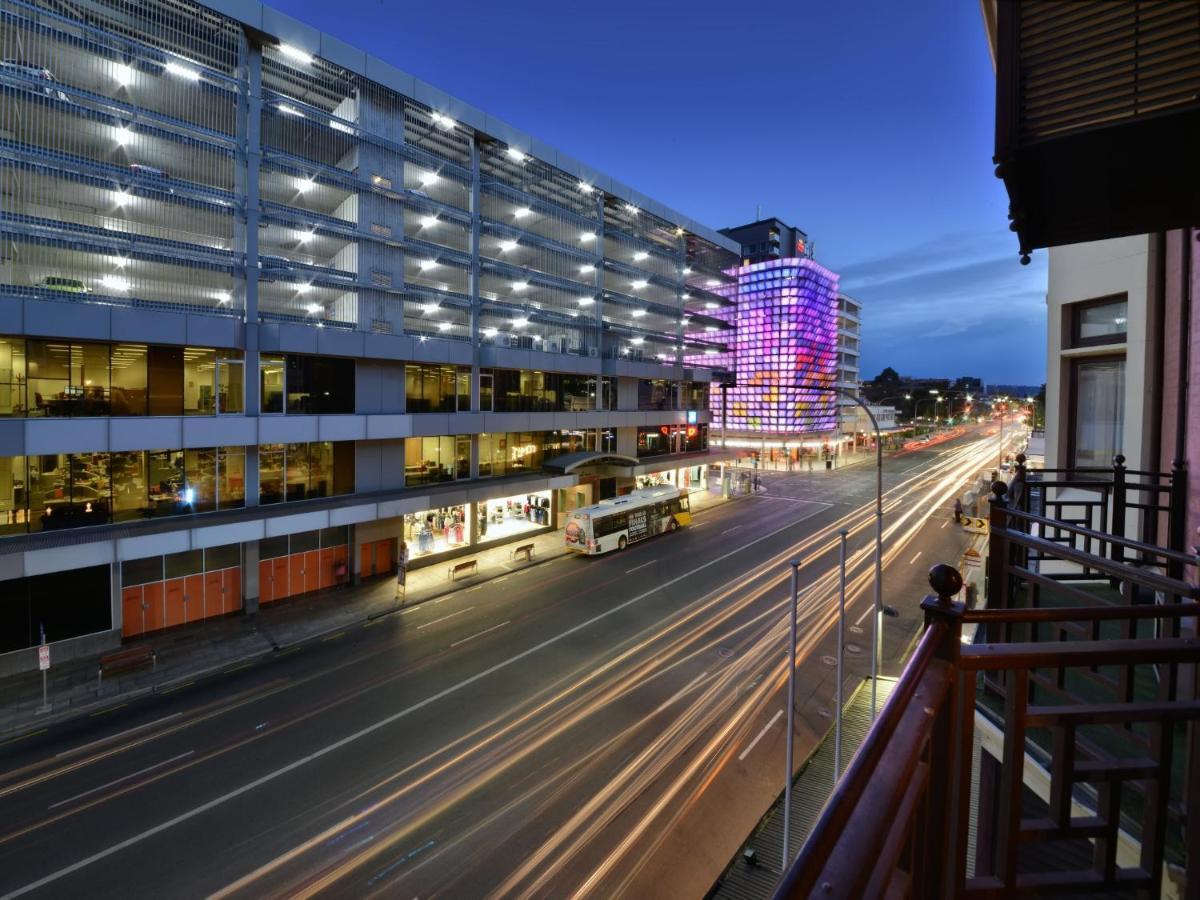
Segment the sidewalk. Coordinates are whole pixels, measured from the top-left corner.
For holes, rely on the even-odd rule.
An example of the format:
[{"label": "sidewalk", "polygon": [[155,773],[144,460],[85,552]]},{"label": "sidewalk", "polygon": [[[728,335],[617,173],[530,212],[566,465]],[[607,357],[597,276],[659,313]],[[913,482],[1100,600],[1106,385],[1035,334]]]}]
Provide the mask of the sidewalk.
[{"label": "sidewalk", "polygon": [[[147,695],[172,690],[200,677],[239,666],[399,610],[394,576],[375,578],[360,585],[330,589],[262,608],[258,613],[207,620],[129,642],[131,646],[151,645],[156,653],[155,665],[98,679],[100,654],[51,666],[48,683],[49,713],[38,713],[42,700],[42,674],[37,670],[0,679],[0,740]],[[536,566],[567,555],[561,529],[410,571],[403,606],[408,607],[495,579],[515,570]],[[723,501],[721,497],[697,490],[691,493],[693,511],[706,509]],[[476,573],[451,581],[447,573],[452,566],[472,561],[477,563]],[[513,547],[534,544],[532,560],[512,559]]]}]

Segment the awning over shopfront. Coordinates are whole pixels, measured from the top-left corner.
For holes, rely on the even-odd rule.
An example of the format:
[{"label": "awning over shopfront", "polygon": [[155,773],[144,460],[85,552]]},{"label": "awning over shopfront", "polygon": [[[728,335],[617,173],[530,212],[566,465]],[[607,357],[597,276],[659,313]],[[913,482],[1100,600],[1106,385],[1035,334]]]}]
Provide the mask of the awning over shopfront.
[{"label": "awning over shopfront", "polygon": [[584,451],[554,457],[543,463],[543,471],[553,474],[567,474],[575,472],[583,467],[597,467],[604,466],[625,467],[636,466],[639,461],[635,458],[619,454],[593,451]]}]

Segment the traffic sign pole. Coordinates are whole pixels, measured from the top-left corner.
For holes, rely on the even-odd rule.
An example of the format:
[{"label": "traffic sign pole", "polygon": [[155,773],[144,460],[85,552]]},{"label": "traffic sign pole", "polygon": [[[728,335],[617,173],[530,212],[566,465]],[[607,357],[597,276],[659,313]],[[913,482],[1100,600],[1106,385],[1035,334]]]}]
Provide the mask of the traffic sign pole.
[{"label": "traffic sign pole", "polygon": [[41,706],[37,709],[37,713],[42,714],[49,712],[51,707],[48,701],[48,672],[50,665],[50,649],[45,640],[44,627],[41,630],[41,642],[38,647],[39,659],[39,667],[41,671],[43,684],[43,701]]}]

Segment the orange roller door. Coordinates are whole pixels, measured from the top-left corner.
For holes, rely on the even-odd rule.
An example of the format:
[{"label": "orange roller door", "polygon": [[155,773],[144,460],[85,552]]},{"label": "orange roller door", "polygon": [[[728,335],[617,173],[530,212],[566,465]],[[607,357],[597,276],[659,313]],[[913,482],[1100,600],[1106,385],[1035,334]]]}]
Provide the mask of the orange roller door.
[{"label": "orange roller door", "polygon": [[165,616],[164,627],[173,627],[184,623],[184,597],[186,589],[186,578],[176,578],[164,582],[165,588]]},{"label": "orange roller door", "polygon": [[287,596],[294,596],[305,593],[305,553],[298,553],[289,556],[289,591]]},{"label": "orange roller door", "polygon": [[204,572],[204,591],[203,614],[204,618],[221,615],[224,611],[223,599],[222,570]]},{"label": "orange roller door", "polygon": [[375,570],[376,574],[386,574],[391,572],[392,566],[392,552],[393,542],[390,538],[375,542]]},{"label": "orange roller door", "polygon": [[186,622],[192,622],[198,621],[204,617],[204,593],[205,583],[204,574],[186,576],[185,583],[185,595],[186,601],[185,608]]},{"label": "orange roller door", "polygon": [[163,582],[154,582],[143,586],[143,611],[144,633],[153,632],[160,630],[165,627],[165,594]]},{"label": "orange roller door", "polygon": [[143,585],[124,588],[122,592],[122,636],[129,637],[140,635],[144,631],[143,612]]},{"label": "orange roller door", "polygon": [[304,552],[304,592],[311,592],[321,588],[321,554],[318,550]]},{"label": "orange roller door", "polygon": [[222,571],[223,602],[222,611],[227,614],[242,609],[241,586],[241,568],[229,568]]},{"label": "orange roller door", "polygon": [[373,551],[374,545],[370,543],[364,543],[360,548],[360,577],[365,578],[369,578],[375,574],[374,565],[374,555]]},{"label": "orange roller door", "polygon": [[274,571],[273,560],[259,561],[259,601],[260,605],[267,605],[275,599],[274,586]]},{"label": "orange roller door", "polygon": [[290,568],[290,557],[282,556],[271,560],[272,567],[273,589],[272,600],[281,600],[291,595]]}]

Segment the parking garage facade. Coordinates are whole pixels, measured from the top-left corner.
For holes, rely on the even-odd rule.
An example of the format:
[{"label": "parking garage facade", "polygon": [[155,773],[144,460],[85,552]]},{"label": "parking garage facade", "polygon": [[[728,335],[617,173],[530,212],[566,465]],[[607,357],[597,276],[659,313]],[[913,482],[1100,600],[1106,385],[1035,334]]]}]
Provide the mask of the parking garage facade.
[{"label": "parking garage facade", "polygon": [[400,538],[410,532],[432,552],[452,553],[555,526],[565,512],[623,484],[545,468],[556,455],[596,452],[631,456],[645,469],[704,465],[707,453],[709,360],[734,346],[727,290],[739,248],[733,241],[375,58],[260,4],[98,0],[77,20],[58,5],[0,0],[0,607],[0,672],[32,667],[43,631],[61,659],[211,616],[250,614],[264,604],[391,572]]}]

